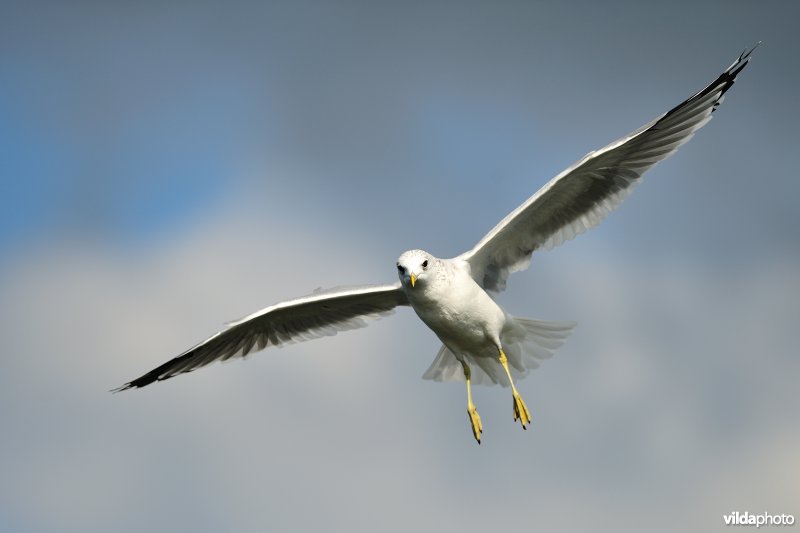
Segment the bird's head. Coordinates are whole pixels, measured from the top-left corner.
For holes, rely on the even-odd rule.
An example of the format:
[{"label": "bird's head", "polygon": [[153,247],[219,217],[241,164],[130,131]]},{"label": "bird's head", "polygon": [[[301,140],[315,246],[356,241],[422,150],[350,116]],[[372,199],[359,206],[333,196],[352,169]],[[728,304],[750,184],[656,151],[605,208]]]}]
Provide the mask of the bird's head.
[{"label": "bird's head", "polygon": [[424,251],[420,250],[412,250],[403,253],[398,259],[397,264],[398,276],[403,286],[409,289],[412,289],[428,282],[431,268],[435,266],[436,258]]}]

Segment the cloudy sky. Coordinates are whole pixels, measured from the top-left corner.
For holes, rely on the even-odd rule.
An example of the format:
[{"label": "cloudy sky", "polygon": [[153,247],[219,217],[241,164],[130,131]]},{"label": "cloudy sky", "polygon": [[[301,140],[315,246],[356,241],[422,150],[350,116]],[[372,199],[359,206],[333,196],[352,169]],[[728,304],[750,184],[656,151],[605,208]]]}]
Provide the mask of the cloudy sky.
[{"label": "cloudy sky", "polygon": [[[252,531],[531,531],[722,531],[724,513],[800,513],[800,365],[796,336],[800,311],[800,180],[797,176],[799,7],[796,2],[572,3],[499,2],[59,3],[7,2],[0,18],[0,414],[0,530],[17,532]],[[529,271],[515,275],[499,301],[514,314],[552,320],[575,319],[580,325],[558,354],[519,385],[535,420],[526,433],[513,423],[510,393],[497,387],[474,390],[485,429],[481,447],[471,437],[462,386],[420,380],[440,344],[407,308],[369,328],[217,365],[144,389],[111,396],[108,392],[216,332],[224,322],[319,287],[392,281],[398,254],[418,246],[445,258],[462,252],[552,176],[580,157],[647,122],[713,80],[747,46],[764,41],[711,123],[677,154],[651,171],[642,186],[602,226],[550,252],[537,254]]]}]

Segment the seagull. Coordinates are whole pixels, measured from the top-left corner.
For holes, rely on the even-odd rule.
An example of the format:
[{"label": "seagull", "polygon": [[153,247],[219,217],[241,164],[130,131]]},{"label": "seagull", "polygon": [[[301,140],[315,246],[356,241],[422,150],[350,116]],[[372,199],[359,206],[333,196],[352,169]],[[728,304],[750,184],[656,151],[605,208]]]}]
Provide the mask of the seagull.
[{"label": "seagull", "polygon": [[466,381],[467,410],[474,438],[480,445],[483,425],[472,398],[471,383],[511,387],[514,419],[526,430],[532,416],[514,384],[559,348],[575,326],[575,322],[551,322],[513,317],[496,302],[493,295],[504,290],[510,274],[528,268],[534,251],[552,248],[597,225],[630,194],[647,170],[676,151],[706,124],[750,59],[755,46],[743,52],[723,73],[705,88],[646,125],[599,150],[589,153],[552,179],[495,226],[470,250],[452,259],[441,259],[423,250],[405,251],[396,262],[398,281],[392,284],[343,287],[316,291],[307,296],[278,303],[231,323],[223,330],[154,369],[112,391],[144,387],[202,367],[214,362],[247,356],[252,351],[333,335],[337,332],[364,327],[372,319],[391,314],[397,306],[410,306],[443,343],[423,378],[438,381]]}]

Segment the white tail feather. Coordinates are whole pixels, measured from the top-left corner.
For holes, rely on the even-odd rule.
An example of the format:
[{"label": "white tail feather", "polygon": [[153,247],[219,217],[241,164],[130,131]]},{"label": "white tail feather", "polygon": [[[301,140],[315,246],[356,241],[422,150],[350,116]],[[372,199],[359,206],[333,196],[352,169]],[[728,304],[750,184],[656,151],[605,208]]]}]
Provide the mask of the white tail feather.
[{"label": "white tail feather", "polygon": [[[523,379],[531,370],[539,366],[542,360],[552,357],[554,353],[564,342],[577,323],[569,321],[552,322],[520,318],[513,318],[513,326],[504,330],[501,341],[509,363],[512,376],[515,381]],[[497,357],[487,354],[463,354],[472,371],[472,383],[478,385],[509,385],[507,377]],[[450,349],[443,345],[432,363],[423,376],[423,379],[438,381],[464,381],[463,369],[458,359]]]}]

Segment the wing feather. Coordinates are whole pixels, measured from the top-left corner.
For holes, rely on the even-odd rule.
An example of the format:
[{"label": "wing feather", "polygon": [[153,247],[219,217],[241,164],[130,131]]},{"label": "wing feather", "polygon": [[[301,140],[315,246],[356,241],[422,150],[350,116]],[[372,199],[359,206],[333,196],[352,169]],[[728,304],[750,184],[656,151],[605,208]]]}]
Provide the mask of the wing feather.
[{"label": "wing feather", "polygon": [[753,48],[742,53],[732,65],[708,86],[663,115],[630,134],[597,151],[591,152],[550,181],[524,203],[507,216],[472,249],[458,257],[469,262],[474,279],[487,290],[502,291],[510,274],[528,267],[533,252],[541,248],[550,249],[597,225],[627,197],[641,180],[644,172],[673,153],[711,119],[713,112],[723,100],[724,94],[733,84],[738,74],[749,62]]},{"label": "wing feather", "polygon": [[232,323],[225,329],[162,365],[118,388],[114,392],[146,386],[156,381],[166,380],[179,374],[189,372],[218,360],[227,360],[234,357],[244,357],[254,349],[261,350],[269,346],[279,346],[336,334],[337,332],[364,327],[368,324],[367,318],[374,319],[392,313],[395,307],[409,304],[399,283],[389,285],[366,286],[318,291],[308,296],[276,304]]}]

